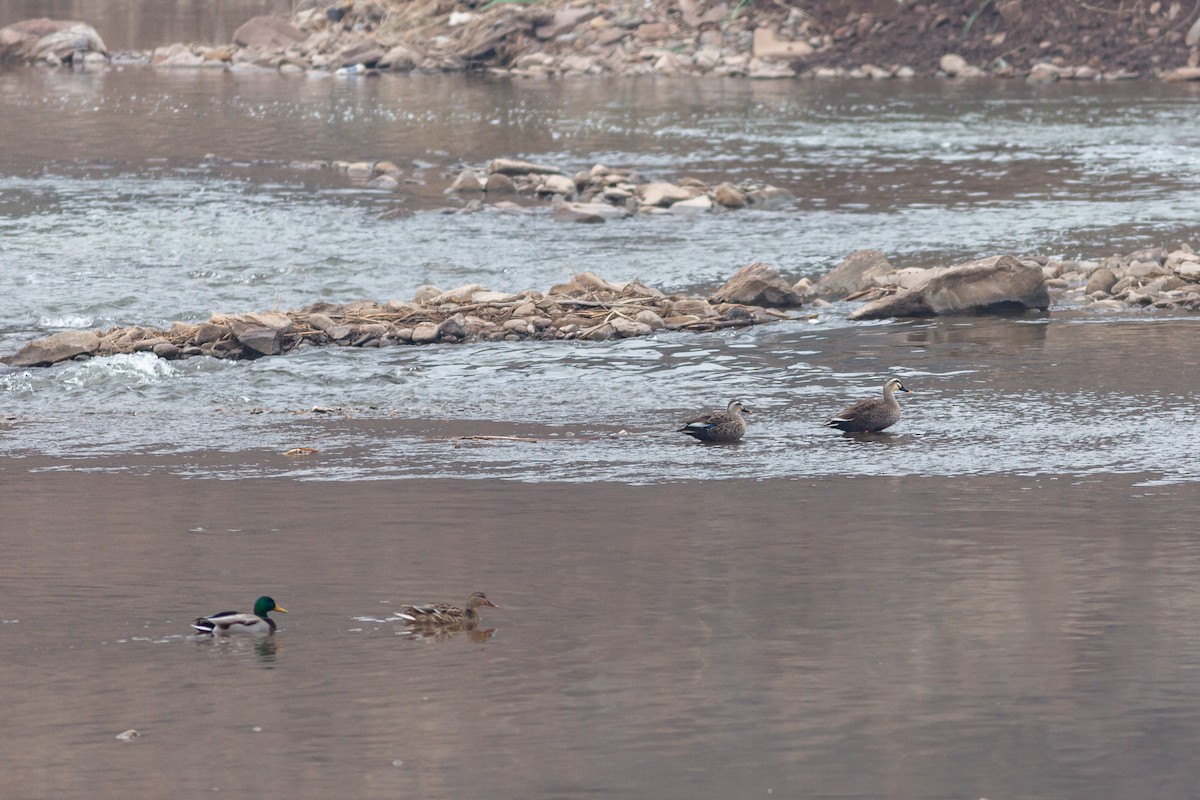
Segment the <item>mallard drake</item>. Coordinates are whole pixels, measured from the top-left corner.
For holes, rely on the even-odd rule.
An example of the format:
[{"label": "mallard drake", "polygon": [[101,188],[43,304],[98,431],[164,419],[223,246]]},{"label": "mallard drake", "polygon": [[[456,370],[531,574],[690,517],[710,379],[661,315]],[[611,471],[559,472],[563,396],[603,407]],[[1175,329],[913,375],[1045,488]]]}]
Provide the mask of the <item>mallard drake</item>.
[{"label": "mallard drake", "polygon": [[269,595],[257,598],[253,608],[253,613],[226,611],[198,618],[191,626],[199,632],[214,635],[228,635],[232,633],[248,633],[256,635],[264,635],[274,633],[277,627],[276,622],[267,615],[273,611],[287,613],[286,609],[280,607]]},{"label": "mallard drake", "polygon": [[677,431],[693,437],[701,441],[715,443],[739,441],[746,432],[746,423],[742,415],[753,413],[752,409],[748,407],[741,401],[736,399],[729,402],[726,412],[714,411],[699,417],[685,421]]},{"label": "mallard drake", "polygon": [[901,408],[894,394],[897,390],[907,393],[912,393],[898,378],[892,377],[887,379],[883,385],[883,398],[868,399],[856,402],[825,422],[823,425],[847,432],[876,432],[881,431],[896,423],[901,417]]},{"label": "mallard drake", "polygon": [[401,607],[398,616],[406,620],[408,626],[463,626],[478,624],[480,617],[477,609],[484,607],[500,608],[480,592],[475,592],[470,595],[464,608],[445,603],[439,603],[423,605],[406,605]]}]

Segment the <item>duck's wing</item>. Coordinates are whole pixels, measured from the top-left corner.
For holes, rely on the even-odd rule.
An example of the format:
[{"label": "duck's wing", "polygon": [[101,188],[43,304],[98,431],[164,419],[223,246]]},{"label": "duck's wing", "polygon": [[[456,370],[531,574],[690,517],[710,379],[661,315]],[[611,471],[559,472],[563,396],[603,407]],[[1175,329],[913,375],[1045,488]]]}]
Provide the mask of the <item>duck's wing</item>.
[{"label": "duck's wing", "polygon": [[265,624],[263,618],[251,613],[232,611],[224,611],[204,617],[200,617],[193,623],[192,627],[203,632],[212,632],[217,629],[229,631],[241,627],[256,627]]},{"label": "duck's wing", "polygon": [[827,426],[836,427],[840,424],[851,423],[859,421],[871,412],[877,401],[873,399],[859,401],[851,405],[830,419],[826,423]]},{"label": "duck's wing", "polygon": [[678,430],[684,432],[691,430],[703,430],[712,428],[729,421],[729,416],[721,412],[713,412],[685,421]]},{"label": "duck's wing", "polygon": [[465,613],[462,609],[447,603],[437,603],[433,604],[401,606],[400,616],[409,619],[412,623],[423,624],[442,624],[461,621],[465,617]]}]

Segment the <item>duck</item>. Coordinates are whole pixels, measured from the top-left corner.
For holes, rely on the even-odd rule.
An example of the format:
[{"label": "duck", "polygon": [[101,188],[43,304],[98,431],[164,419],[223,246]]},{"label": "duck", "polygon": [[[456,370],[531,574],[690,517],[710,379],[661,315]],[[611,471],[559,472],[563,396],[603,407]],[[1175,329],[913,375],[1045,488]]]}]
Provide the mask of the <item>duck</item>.
[{"label": "duck", "polygon": [[480,617],[478,609],[483,607],[500,608],[482,592],[474,592],[468,597],[465,608],[445,603],[438,603],[422,605],[403,605],[397,615],[406,621],[407,625],[415,627],[450,627],[473,626],[479,623]]},{"label": "duck", "polygon": [[260,596],[253,605],[253,613],[230,611],[219,612],[211,615],[197,618],[191,627],[203,634],[226,636],[235,633],[247,633],[255,635],[272,635],[277,629],[277,623],[267,615],[271,612],[289,613],[268,596]]},{"label": "duck", "polygon": [[754,412],[740,400],[735,399],[729,402],[725,412],[714,411],[687,421],[676,431],[693,437],[700,441],[712,443],[734,442],[740,440],[746,432],[746,423],[742,415]]},{"label": "duck", "polygon": [[901,417],[901,408],[894,394],[897,391],[912,393],[898,378],[890,377],[883,383],[883,398],[866,399],[856,402],[825,422],[825,426],[848,432],[879,432],[896,423]]}]

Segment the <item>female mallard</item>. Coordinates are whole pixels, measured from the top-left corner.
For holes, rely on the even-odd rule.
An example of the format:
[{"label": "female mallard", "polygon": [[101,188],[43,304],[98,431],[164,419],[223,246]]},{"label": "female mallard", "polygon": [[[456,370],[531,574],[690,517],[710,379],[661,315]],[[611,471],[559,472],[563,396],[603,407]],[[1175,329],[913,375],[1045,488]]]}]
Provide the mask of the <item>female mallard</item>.
[{"label": "female mallard", "polygon": [[444,603],[402,606],[398,616],[406,620],[406,625],[427,627],[442,626],[473,626],[481,620],[477,609],[484,607],[500,608],[480,592],[475,592],[469,596],[465,609],[460,607]]},{"label": "female mallard", "polygon": [[277,627],[276,622],[267,615],[273,611],[287,613],[286,609],[280,607],[270,596],[262,596],[255,602],[252,613],[232,611],[221,612],[197,619],[191,626],[200,632],[215,635],[228,635],[232,633],[248,633],[258,635],[273,634]]},{"label": "female mallard", "polygon": [[883,385],[883,397],[858,401],[824,423],[827,426],[847,432],[876,432],[881,431],[896,423],[901,417],[901,408],[894,395],[895,390],[911,393],[910,389],[906,388],[898,378],[893,377],[887,379]]},{"label": "female mallard", "polygon": [[716,443],[739,441],[746,432],[746,424],[742,414],[753,413],[752,409],[735,399],[730,402],[725,412],[713,412],[684,422],[681,428],[677,431],[693,437],[701,441]]}]

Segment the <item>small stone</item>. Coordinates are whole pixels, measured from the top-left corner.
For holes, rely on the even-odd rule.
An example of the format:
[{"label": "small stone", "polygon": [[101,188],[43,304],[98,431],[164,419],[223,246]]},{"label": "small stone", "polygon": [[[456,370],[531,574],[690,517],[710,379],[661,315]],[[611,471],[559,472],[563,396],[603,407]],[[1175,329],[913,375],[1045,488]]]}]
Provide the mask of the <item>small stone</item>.
[{"label": "small stone", "polygon": [[457,313],[442,322],[437,326],[437,333],[439,338],[444,339],[449,338],[462,339],[466,337],[467,331],[465,316],[461,313]]},{"label": "small stone", "polygon": [[646,336],[650,335],[654,330],[647,324],[617,316],[612,319],[610,324],[614,332],[619,336],[623,338]]},{"label": "small stone", "polygon": [[570,178],[564,175],[548,175],[539,187],[537,191],[541,194],[555,194],[569,197],[574,195],[576,191],[576,186],[574,181]]},{"label": "small stone", "polygon": [[763,263],[756,262],[740,268],[714,295],[712,299],[718,302],[738,303],[772,307],[784,307],[799,306],[803,304],[803,297],[794,292],[790,284],[783,280],[775,270]]},{"label": "small stone", "polygon": [[939,69],[949,77],[957,77],[961,75],[968,65],[967,60],[958,54],[950,53],[941,56],[938,63]]},{"label": "small stone", "polygon": [[517,194],[517,187],[513,180],[507,175],[500,173],[492,173],[488,177],[483,190],[491,197],[509,195]]},{"label": "small stone", "polygon": [[420,322],[413,330],[411,337],[411,341],[416,344],[426,344],[436,342],[438,338],[438,324],[430,322]]},{"label": "small stone", "polygon": [[705,195],[699,195],[687,200],[683,200],[672,204],[669,209],[672,213],[685,214],[696,214],[711,211],[714,203]]},{"label": "small stone", "polygon": [[153,346],[152,351],[155,356],[165,359],[175,359],[180,357],[181,353],[179,347],[169,342],[161,342]]},{"label": "small stone", "polygon": [[674,203],[690,199],[693,193],[689,190],[671,183],[656,182],[642,185],[639,190],[643,204],[650,206],[668,206]]},{"label": "small stone", "polygon": [[716,203],[726,208],[735,209],[741,209],[746,207],[748,203],[747,195],[726,181],[717,185],[714,195]]},{"label": "small stone", "polygon": [[472,170],[463,170],[459,174],[446,190],[449,193],[466,194],[483,192],[484,186]]},{"label": "small stone", "polygon": [[1107,268],[1100,268],[1093,272],[1089,278],[1085,288],[1085,293],[1090,294],[1097,292],[1109,293],[1118,280],[1116,274],[1111,270]]},{"label": "small stone", "polygon": [[665,326],[664,319],[653,311],[646,309],[638,313],[636,317],[636,321],[647,326],[653,331],[663,329]]}]

